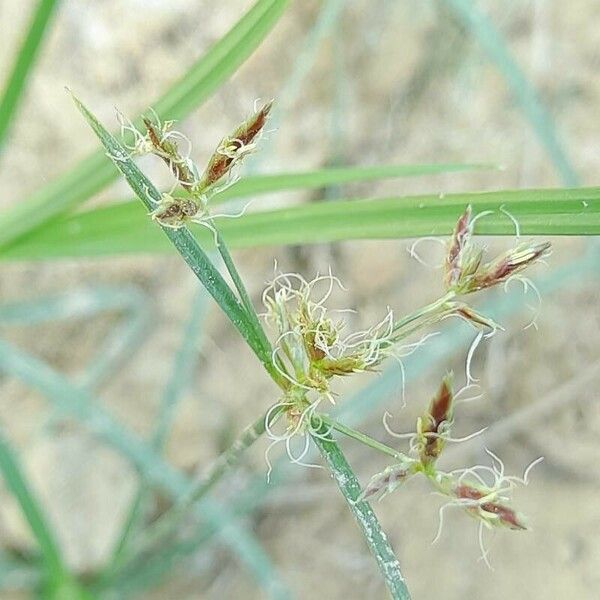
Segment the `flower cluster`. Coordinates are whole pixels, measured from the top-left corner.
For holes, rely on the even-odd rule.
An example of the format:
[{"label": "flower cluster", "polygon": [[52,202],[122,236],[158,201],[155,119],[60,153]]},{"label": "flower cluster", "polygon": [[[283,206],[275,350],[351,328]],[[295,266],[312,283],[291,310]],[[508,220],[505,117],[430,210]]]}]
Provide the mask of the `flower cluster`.
[{"label": "flower cluster", "polygon": [[[441,533],[445,508],[452,506],[459,507],[479,522],[479,539],[483,559],[489,564],[483,542],[483,530],[487,528],[527,529],[524,517],[512,506],[511,493],[516,484],[526,484],[530,470],[541,458],[530,465],[522,478],[505,475],[503,462],[495,455],[486,450],[492,458],[492,466],[479,466],[448,472],[438,469],[437,462],[447,443],[464,441],[480,434],[484,429],[462,438],[453,437],[454,411],[459,396],[466,390],[474,386],[470,370],[470,364],[474,349],[486,331],[491,335],[502,328],[492,320],[480,314],[467,304],[457,301],[457,296],[470,294],[518,278],[528,283],[522,276],[523,271],[548,253],[550,243],[521,243],[487,263],[483,262],[483,250],[473,242],[473,227],[478,217],[473,218],[470,205],[458,219],[451,239],[448,243],[444,266],[444,297],[415,314],[428,324],[449,316],[458,316],[480,330],[468,354],[466,372],[467,384],[458,394],[453,392],[451,374],[444,377],[427,410],[417,419],[414,432],[398,434],[389,427],[389,414],[384,417],[384,425],[389,434],[410,441],[407,454],[387,447],[387,453],[395,456],[396,462],[373,476],[363,490],[357,501],[381,499],[418,474],[425,476],[446,502],[440,510],[440,524],[436,541]],[[411,316],[403,321],[403,330],[421,324]]]},{"label": "flower cluster", "polygon": [[[270,101],[235,129],[233,133],[221,141],[211,157],[203,173],[199,176],[199,169],[190,157],[192,149],[190,141],[181,133],[173,130],[174,121],[161,121],[154,112],[152,119],[143,117],[145,132],[141,132],[137,127],[122,115],[118,114],[125,145],[132,155],[141,155],[152,154],[162,159],[170,169],[175,179],[175,187],[168,193],[163,193],[156,207],[149,215],[164,227],[179,228],[191,222],[202,225],[215,232],[212,222],[214,218],[240,215],[211,214],[209,210],[209,200],[215,194],[236,181],[235,170],[247,155],[253,151],[266,123],[272,105]],[[174,195],[174,190],[178,185],[182,188],[184,195]],[[180,150],[181,143],[185,143],[185,152]]]},{"label": "flower cluster", "polygon": [[483,558],[487,561],[487,553],[483,545],[483,529],[504,528],[524,531],[527,527],[524,517],[512,506],[511,493],[516,484],[527,485],[530,469],[542,459],[535,460],[526,470],[522,478],[505,475],[503,462],[494,454],[486,449],[493,461],[491,467],[483,465],[447,472],[438,469],[436,463],[447,442],[460,442],[481,434],[482,430],[464,438],[452,438],[451,432],[454,421],[454,406],[456,397],[452,392],[451,375],[447,375],[442,381],[425,414],[417,419],[415,432],[407,434],[398,434],[392,431],[384,419],[385,427],[393,437],[410,438],[409,454],[396,453],[397,461],[372,477],[363,490],[357,501],[381,499],[404,483],[413,476],[420,473],[428,479],[438,494],[445,498],[447,502],[440,508],[440,522],[434,542],[439,539],[442,530],[444,510],[452,506],[460,508],[479,522],[479,538]]},{"label": "flower cluster", "polygon": [[[398,462],[372,477],[360,496],[359,500],[368,500],[374,497],[381,498],[406,481],[410,476],[421,472],[437,478],[438,474],[434,465],[448,441],[455,441],[451,436],[451,432],[454,421],[454,411],[455,397],[452,386],[452,374],[448,374],[443,379],[426,412],[417,419],[415,431],[410,433],[400,434],[392,431],[387,421],[389,413],[384,417],[384,426],[390,435],[397,438],[409,438],[409,455],[397,452]],[[390,474],[395,474],[393,486],[390,486]]]},{"label": "flower cluster", "polygon": [[488,263],[483,263],[483,249],[475,245],[473,241],[473,230],[477,217],[472,218],[472,208],[468,206],[457,222],[452,236],[449,242],[444,266],[445,270],[444,282],[447,290],[460,294],[468,294],[506,282],[513,277],[518,277],[523,270],[547,254],[550,248],[550,242],[536,244],[526,243],[520,244]]},{"label": "flower cluster", "polygon": [[[334,395],[330,388],[330,381],[333,377],[374,370],[388,356],[392,355],[397,336],[395,336],[393,315],[391,311],[378,323],[368,329],[344,335],[346,324],[342,319],[334,320],[325,304],[331,295],[335,285],[342,287],[340,281],[331,274],[316,277],[309,282],[296,273],[277,275],[263,293],[263,302],[266,309],[265,318],[278,334],[273,355],[283,357],[289,368],[280,372],[294,387],[326,397],[333,402]],[[322,293],[317,289],[321,286],[326,287]]]}]

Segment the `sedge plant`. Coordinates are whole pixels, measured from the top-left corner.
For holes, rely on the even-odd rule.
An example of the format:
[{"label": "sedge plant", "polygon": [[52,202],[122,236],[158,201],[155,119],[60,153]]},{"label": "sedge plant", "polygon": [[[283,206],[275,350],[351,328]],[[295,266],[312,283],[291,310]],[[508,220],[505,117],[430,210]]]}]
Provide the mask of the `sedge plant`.
[{"label": "sedge plant", "polygon": [[[530,466],[521,478],[505,474],[502,461],[490,452],[491,464],[441,471],[436,464],[446,444],[462,441],[452,434],[458,405],[468,399],[463,396],[477,386],[470,372],[470,362],[478,342],[499,332],[501,326],[474,309],[469,301],[472,294],[519,279],[525,287],[532,285],[522,272],[549,253],[550,244],[523,242],[489,261],[473,238],[475,222],[486,214],[473,215],[472,206],[466,206],[445,246],[441,295],[433,302],[399,319],[390,307],[379,321],[359,331],[349,332],[344,308],[336,310],[329,306],[334,288],[343,286],[332,272],[309,279],[298,273],[278,272],[264,291],[262,321],[248,293],[219,228],[219,220],[236,216],[211,210],[211,199],[238,180],[238,171],[245,157],[256,149],[272,108],[269,101],[220,141],[205,167],[200,169],[191,156],[192,147],[187,138],[175,130],[173,121],[162,121],[154,114],[145,115],[142,128],[119,114],[124,141],[110,134],[78,99],[74,101],[102,143],[108,155],[148,211],[148,217],[160,227],[250,347],[279,389],[279,395],[216,462],[204,479],[142,534],[125,563],[149,552],[173,531],[190,506],[203,497],[241,458],[263,434],[270,442],[266,455],[269,466],[269,450],[281,444],[292,462],[306,466],[311,445],[315,445],[333,476],[372,553],[392,598],[408,599],[410,595],[397,558],[369,502],[392,492],[412,476],[424,476],[445,501],[440,510],[440,532],[444,510],[454,505],[478,521],[483,558],[488,561],[482,535],[486,528],[526,529],[525,519],[512,504],[511,493],[516,484],[527,484]],[[404,452],[345,425],[328,415],[328,407],[340,401],[335,381],[362,373],[375,373],[388,358],[399,362],[425,342],[436,325],[449,318],[461,318],[474,328],[476,335],[467,357],[466,384],[455,392],[451,374],[446,375],[432,401],[409,433],[396,433],[386,418],[383,423],[391,435],[408,441],[408,449]],[[362,487],[338,444],[337,435],[346,436],[394,459],[391,464]],[[173,174],[173,188],[161,193],[134,163],[134,157],[149,154],[158,157]],[[190,231],[196,224],[208,230],[231,281],[230,285]]]}]

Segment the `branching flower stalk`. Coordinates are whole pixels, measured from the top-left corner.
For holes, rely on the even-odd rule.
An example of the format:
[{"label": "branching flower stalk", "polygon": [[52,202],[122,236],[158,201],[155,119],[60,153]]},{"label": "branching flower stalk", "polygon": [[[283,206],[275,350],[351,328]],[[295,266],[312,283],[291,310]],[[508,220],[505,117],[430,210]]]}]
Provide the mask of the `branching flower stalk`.
[{"label": "branching flower stalk", "polygon": [[[151,218],[164,227],[171,229],[181,229],[189,223],[197,223],[207,228],[213,233],[216,246],[231,277],[247,316],[263,348],[270,350],[270,346],[240,275],[222,238],[214,223],[214,219],[221,217],[233,217],[241,215],[211,214],[209,208],[210,199],[217,193],[232,185],[238,178],[237,172],[244,158],[253,151],[262,133],[273,103],[268,102],[234,130],[231,135],[222,139],[201,176],[199,169],[191,158],[192,144],[184,134],[174,130],[174,121],[162,121],[153,113],[153,119],[146,117],[142,118],[147,132],[141,133],[123,114],[118,113],[122,134],[130,134],[134,141],[126,146],[132,156],[155,155],[167,164],[175,178],[175,185],[170,192],[162,194],[159,202],[147,197],[156,206],[150,213]],[[286,386],[286,381],[271,370],[271,374],[280,386]],[[178,185],[183,189],[184,196],[174,196],[174,190]],[[186,148],[183,154],[178,147],[183,142]]]},{"label": "branching flower stalk", "polygon": [[[284,375],[290,384],[279,405],[287,414],[287,428],[279,435],[266,428],[273,444],[284,442],[291,461],[301,464],[308,451],[308,442],[304,443],[299,454],[292,453],[292,439],[300,435],[315,438],[319,430],[314,427],[315,420],[372,448],[393,456],[396,462],[372,478],[357,501],[363,501],[387,495],[412,476],[421,473],[448,502],[441,508],[440,521],[446,506],[459,506],[479,521],[482,554],[487,563],[487,553],[483,547],[482,527],[526,528],[522,516],[511,507],[509,493],[517,482],[527,483],[526,474],[522,479],[506,476],[501,462],[493,453],[494,466],[480,466],[448,473],[436,469],[436,462],[448,442],[464,441],[482,432],[458,439],[452,437],[455,399],[450,374],[444,378],[427,411],[418,419],[413,433],[399,435],[410,440],[408,455],[395,451],[361,433],[345,427],[317,411],[323,400],[336,401],[332,383],[335,378],[376,370],[389,356],[399,360],[424,341],[407,345],[405,338],[426,327],[430,327],[449,317],[458,317],[470,323],[478,332],[467,359],[467,384],[459,394],[473,386],[470,363],[475,347],[484,335],[489,337],[502,328],[492,320],[476,311],[460,298],[489,287],[522,278],[522,271],[548,252],[550,244],[521,244],[487,263],[482,262],[483,250],[473,243],[473,227],[476,220],[468,206],[459,219],[447,247],[444,269],[444,293],[438,300],[397,321],[391,309],[379,323],[359,332],[345,333],[346,323],[340,318],[334,319],[326,306],[335,286],[343,287],[331,273],[308,281],[296,273],[278,274],[263,294],[266,321],[277,333],[274,352],[281,354],[289,368]],[[487,483],[482,473],[493,476],[493,481]],[[386,424],[389,434],[396,435]]]},{"label": "branching flower stalk", "polygon": [[[446,443],[461,441],[451,436],[456,400],[449,377],[445,378],[426,412],[417,421],[414,433],[398,435],[409,440],[409,453],[402,453],[327,417],[320,409],[323,402],[334,403],[337,395],[333,386],[336,378],[377,371],[384,361],[393,357],[402,367],[402,359],[422,345],[433,333],[424,334],[419,341],[408,342],[409,337],[454,316],[465,320],[479,332],[467,358],[467,388],[471,387],[469,364],[477,342],[501,328],[492,320],[476,311],[462,297],[517,278],[527,285],[532,284],[522,277],[522,271],[547,253],[550,244],[521,244],[490,262],[483,263],[483,251],[473,243],[473,226],[482,215],[473,217],[469,206],[459,219],[447,247],[444,269],[444,291],[436,301],[398,320],[390,308],[380,321],[362,330],[348,333],[343,315],[346,310],[334,311],[326,307],[335,287],[343,287],[331,272],[308,281],[297,273],[278,273],[263,293],[264,319],[275,333],[273,346],[269,341],[233,261],[214,223],[219,216],[210,213],[209,202],[212,195],[235,180],[235,172],[247,154],[253,151],[265,125],[272,103],[266,104],[221,141],[203,171],[191,160],[191,144],[183,135],[173,130],[173,122],[144,118],[145,132],[139,131],[121,115],[122,130],[134,140],[126,149],[77,101],[78,106],[107,149],[108,154],[161,227],[246,340],[281,390],[279,400],[217,461],[207,477],[177,506],[160,519],[148,539],[155,540],[178,524],[187,507],[203,497],[264,431],[271,441],[270,447],[283,442],[293,463],[303,464],[312,439],[327,463],[362,530],[393,598],[407,600],[410,596],[392,550],[367,500],[388,494],[413,475],[423,474],[446,500],[439,516],[449,506],[459,506],[480,522],[480,528],[501,526],[513,529],[525,529],[523,518],[510,505],[510,493],[515,484],[527,482],[528,470],[522,479],[504,475],[504,466],[494,454],[492,467],[479,466],[445,473],[435,467]],[[394,458],[394,463],[375,476],[361,493],[355,476],[331,434],[334,430]],[[167,164],[176,181],[172,191],[160,194],[132,161],[133,155],[154,154]],[[194,222],[210,230],[239,297],[229,287],[185,227]],[[299,454],[292,449],[297,437],[303,440]],[[281,416],[284,422],[282,431],[275,431]],[[183,141],[186,146],[184,153],[178,148]],[[182,195],[173,195],[179,185]]]},{"label": "branching flower stalk", "polygon": [[[131,133],[134,141],[127,146],[132,156],[155,155],[162,159],[168,166],[176,180],[175,187],[180,186],[186,194],[182,196],[174,196],[172,192],[162,194],[161,200],[150,214],[152,218],[163,226],[178,229],[189,223],[196,223],[208,228],[217,236],[214,224],[214,218],[236,216],[224,214],[210,215],[209,202],[212,196],[233,184],[238,178],[237,171],[244,158],[254,150],[266,123],[272,105],[270,101],[234,130],[232,134],[222,139],[201,176],[191,157],[192,144],[182,133],[173,130],[174,121],[160,121],[157,116],[142,118],[147,132],[142,133],[122,115],[118,114],[123,134]],[[186,150],[183,154],[179,148],[181,142],[185,143]]]}]

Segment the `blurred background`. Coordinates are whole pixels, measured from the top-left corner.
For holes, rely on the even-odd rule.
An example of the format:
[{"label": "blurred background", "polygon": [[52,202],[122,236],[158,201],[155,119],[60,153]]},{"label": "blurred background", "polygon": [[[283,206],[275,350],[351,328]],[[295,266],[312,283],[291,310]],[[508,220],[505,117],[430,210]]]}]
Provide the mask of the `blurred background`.
[{"label": "blurred background", "polygon": [[[197,161],[204,163],[222,136],[248,114],[257,98],[276,100],[272,129],[241,174],[294,171],[328,166],[490,161],[503,169],[364,183],[260,198],[261,208],[328,199],[597,184],[600,165],[600,0],[487,1],[299,0],[291,3],[276,27],[229,82],[177,126],[192,140]],[[127,456],[89,432],[97,406],[106,410],[120,427],[146,441],[153,435],[163,399],[172,399],[164,456],[171,465],[192,476],[202,472],[236,435],[278,396],[256,361],[177,255],[35,262],[1,262],[0,335],[25,363],[19,378],[0,365],[0,423],[23,465],[72,570],[90,578],[105,565],[119,537],[140,479]],[[600,288],[597,246],[588,238],[555,238],[553,256],[531,274],[543,297],[535,327],[526,328],[537,300],[514,287],[485,294],[479,305],[507,328],[477,350],[472,367],[486,394],[480,401],[461,407],[456,423],[462,435],[491,424],[487,435],[451,450],[443,464],[455,468],[488,461],[485,445],[504,458],[508,472],[517,474],[539,455],[546,458],[515,498],[533,528],[528,533],[501,531],[488,538],[492,571],[480,559],[475,520],[449,510],[440,542],[432,546],[441,501],[417,480],[374,506],[398,554],[414,598],[596,599],[600,585],[600,515],[599,490]],[[73,165],[98,144],[63,89],[71,87],[104,123],[115,124],[114,107],[132,116],[158,96],[253,4],[249,1],[168,0],[66,0],[58,7],[0,161],[0,209],[8,209]],[[253,533],[269,557],[274,574],[296,598],[386,598],[381,580],[340,494],[324,470],[290,467],[278,448],[272,485],[265,486],[265,440],[257,442],[246,461],[211,494],[220,505],[238,508],[234,521]],[[401,315],[437,298],[441,288],[438,273],[410,258],[407,239],[254,249],[234,253],[257,305],[274,266],[310,277],[331,267],[350,291],[336,296],[336,304],[358,310],[351,323],[357,328],[383,316],[388,305]],[[374,437],[393,444],[381,425],[384,411],[391,411],[398,430],[408,431],[448,368],[462,381],[471,334],[466,326],[451,326],[406,361],[406,408],[401,408],[399,367],[390,364],[380,375],[356,377],[339,389],[343,415]],[[189,519],[181,534],[194,541],[141,579],[131,572],[114,598],[268,598],[220,537],[201,536],[206,524]],[[0,598],[26,598],[35,573],[22,565],[36,547],[15,501],[0,483]],[[0,82],[5,78],[36,2],[0,0]],[[344,440],[343,447],[363,484],[386,464],[373,452]],[[89,207],[129,196],[121,180],[93,199]],[[152,179],[170,188],[168,174],[158,161],[142,161]],[[155,493],[145,506],[150,519],[169,506],[170,499]],[[55,384],[68,398],[69,411],[51,395]],[[423,259],[436,262],[436,246],[421,245]],[[488,239],[493,251],[509,247],[510,239]]]}]

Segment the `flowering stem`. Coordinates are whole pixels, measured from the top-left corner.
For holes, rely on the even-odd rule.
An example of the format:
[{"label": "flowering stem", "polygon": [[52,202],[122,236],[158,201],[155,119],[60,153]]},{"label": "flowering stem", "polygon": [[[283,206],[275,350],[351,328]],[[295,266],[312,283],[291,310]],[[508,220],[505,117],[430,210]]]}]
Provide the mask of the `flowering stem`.
[{"label": "flowering stem", "polygon": [[[393,330],[395,334],[415,321],[438,311],[448,302],[452,300],[455,296],[455,292],[450,291],[435,301],[395,323]],[[412,329],[408,332],[402,332],[403,337],[414,330]],[[422,326],[419,324],[416,328]]]},{"label": "flowering stem", "polygon": [[[164,232],[196,276],[215,300],[257,356],[273,380],[281,387],[285,389],[285,379],[273,361],[272,352],[260,324],[258,330],[246,308],[225,281],[218,270],[186,227],[175,229],[161,225]],[[77,98],[72,98],[102,143],[114,164],[121,172],[130,186],[148,210],[153,211],[162,198],[158,190],[131,159],[127,150],[115,137],[111,135],[88,109]]]},{"label": "flowering stem", "polygon": [[217,248],[229,273],[239,295],[242,304],[246,310],[249,316],[253,318],[258,329],[262,331],[254,307],[244,284],[219,230],[215,229],[216,233],[216,242]]},{"label": "flowering stem", "polygon": [[375,514],[368,502],[356,501],[362,491],[357,479],[340,448],[330,435],[329,426],[317,416],[313,421],[318,430],[312,436],[314,441],[329,467],[339,488],[364,535],[365,540],[378,565],[392,599],[397,600],[410,600],[410,595],[401,572],[399,563]]},{"label": "flowering stem", "polygon": [[[259,320],[255,309],[245,286],[219,230],[215,228],[216,234],[216,242],[217,248],[228,271],[239,295],[240,301],[246,312],[249,320],[255,331],[256,336],[262,348],[264,355],[273,356],[273,351],[270,343]],[[289,387],[289,381],[278,371],[286,369],[278,355],[269,362],[262,362],[271,376],[279,386],[284,390]]]},{"label": "flowering stem", "polygon": [[327,425],[340,433],[358,441],[367,446],[384,453],[396,459],[401,460],[405,458],[405,455],[382,443],[361,432],[342,424],[335,420],[320,414],[316,418],[321,420]]}]

